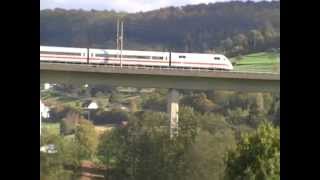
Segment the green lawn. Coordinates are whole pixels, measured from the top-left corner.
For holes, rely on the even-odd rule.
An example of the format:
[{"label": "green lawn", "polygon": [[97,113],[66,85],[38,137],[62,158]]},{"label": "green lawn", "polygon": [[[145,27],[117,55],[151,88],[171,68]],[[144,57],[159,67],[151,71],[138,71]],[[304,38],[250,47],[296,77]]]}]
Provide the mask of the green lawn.
[{"label": "green lawn", "polygon": [[245,55],[240,58],[238,57],[232,58],[231,61],[235,61],[236,63],[234,66],[234,70],[237,71],[243,71],[266,72],[270,72],[279,73],[280,71],[280,65],[278,57],[280,55],[276,53],[272,53],[262,52],[261,53],[257,53]]},{"label": "green lawn", "polygon": [[42,122],[42,128],[45,129],[46,129],[50,132],[56,134],[60,134],[60,123],[54,123]]}]

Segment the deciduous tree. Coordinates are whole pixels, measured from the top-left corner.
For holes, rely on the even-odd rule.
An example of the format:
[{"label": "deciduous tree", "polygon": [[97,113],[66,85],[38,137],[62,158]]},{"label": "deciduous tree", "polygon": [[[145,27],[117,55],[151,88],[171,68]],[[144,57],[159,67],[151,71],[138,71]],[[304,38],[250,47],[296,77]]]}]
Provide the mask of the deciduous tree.
[{"label": "deciduous tree", "polygon": [[230,151],[227,161],[226,178],[232,180],[252,179],[267,180],[280,180],[280,131],[278,128],[274,128],[270,123],[266,123],[261,125],[254,134],[244,135],[237,147],[236,151]]}]

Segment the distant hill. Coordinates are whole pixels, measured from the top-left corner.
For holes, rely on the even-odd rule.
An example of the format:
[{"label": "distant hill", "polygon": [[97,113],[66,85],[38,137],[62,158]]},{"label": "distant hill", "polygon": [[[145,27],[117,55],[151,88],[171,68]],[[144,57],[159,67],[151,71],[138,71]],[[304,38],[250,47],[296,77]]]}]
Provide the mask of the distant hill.
[{"label": "distant hill", "polygon": [[117,13],[113,11],[102,11],[66,10],[60,9],[40,11],[40,43],[43,45],[66,46],[88,47],[107,48],[115,48],[116,28],[116,19],[118,15],[124,18],[125,45],[124,49],[157,50],[166,50],[170,48],[175,51],[192,52],[210,52],[214,51],[223,52],[233,56],[244,53],[264,51],[271,48],[279,48],[280,44],[280,1],[272,2],[229,2],[209,4],[189,5],[181,7],[170,7],[146,12],[134,13]]}]

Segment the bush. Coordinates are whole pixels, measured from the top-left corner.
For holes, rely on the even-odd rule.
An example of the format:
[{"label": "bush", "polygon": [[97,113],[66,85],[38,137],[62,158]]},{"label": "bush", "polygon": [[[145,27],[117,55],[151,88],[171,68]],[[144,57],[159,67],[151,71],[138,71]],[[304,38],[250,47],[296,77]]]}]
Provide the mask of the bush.
[{"label": "bush", "polygon": [[143,109],[151,109],[153,110],[165,112],[166,110],[166,96],[159,93],[155,93],[157,94],[154,94],[150,96],[144,101],[142,105]]},{"label": "bush", "polygon": [[[42,179],[51,180],[55,180],[57,179],[62,180],[66,180],[73,179],[75,176],[75,171],[66,170],[64,165],[72,165],[72,167],[77,167],[77,156],[72,155],[79,149],[75,148],[66,148],[67,143],[63,137],[59,135],[55,134],[51,134],[50,132],[44,131],[43,132],[41,138],[41,146],[47,145],[50,144],[54,144],[57,151],[55,154],[50,154],[42,152],[40,152],[40,178]],[[70,151],[74,152],[72,153],[68,152]]]},{"label": "bush", "polygon": [[66,135],[73,134],[75,130],[76,126],[76,125],[81,119],[80,115],[77,113],[71,112],[67,114],[66,118],[63,119],[60,124],[60,133],[64,135]]},{"label": "bush", "polygon": [[72,113],[79,113],[79,111],[74,108],[67,106],[65,106],[57,104],[55,107],[50,109],[50,118],[52,122],[59,122],[69,114]]},{"label": "bush", "polygon": [[195,110],[203,113],[208,112],[210,112],[218,108],[218,106],[210,100],[207,97],[205,93],[201,93],[196,95],[188,96],[184,97],[181,101],[181,105],[182,104],[186,106],[192,106]]},{"label": "bush", "polygon": [[111,124],[121,124],[122,121],[128,121],[129,117],[129,113],[121,110],[118,110],[104,111],[100,109],[101,110],[94,111],[90,113],[91,117],[90,118],[96,125]]},{"label": "bush", "polygon": [[75,135],[76,141],[77,142],[79,146],[79,150],[81,159],[91,159],[95,155],[97,146],[98,144],[98,136],[95,130],[95,128],[93,124],[90,121],[82,119],[79,122],[79,126],[78,124],[75,131]]}]

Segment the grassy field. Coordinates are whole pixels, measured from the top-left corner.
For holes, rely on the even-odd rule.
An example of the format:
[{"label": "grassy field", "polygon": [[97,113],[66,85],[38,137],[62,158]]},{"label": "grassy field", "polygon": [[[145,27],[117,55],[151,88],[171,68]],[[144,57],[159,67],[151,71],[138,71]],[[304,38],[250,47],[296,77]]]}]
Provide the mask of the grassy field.
[{"label": "grassy field", "polygon": [[51,132],[55,134],[60,134],[60,123],[54,123],[42,122],[42,128],[45,129],[46,129]]},{"label": "grassy field", "polygon": [[[60,123],[54,123],[42,122],[42,127],[43,129],[47,129],[49,131],[54,134],[60,134]],[[109,125],[99,125],[101,126],[96,125],[95,128],[96,131],[98,135],[100,135],[104,133],[106,131],[111,131],[114,127],[114,125],[113,125],[107,124]],[[73,136],[74,135],[70,135],[66,136],[66,138],[72,138]]]},{"label": "grassy field", "polygon": [[237,63],[234,66],[234,70],[237,71],[242,71],[269,72],[280,72],[279,54],[275,53],[271,53],[264,52],[260,53],[257,53],[245,55],[241,57],[235,57],[230,60]]}]

